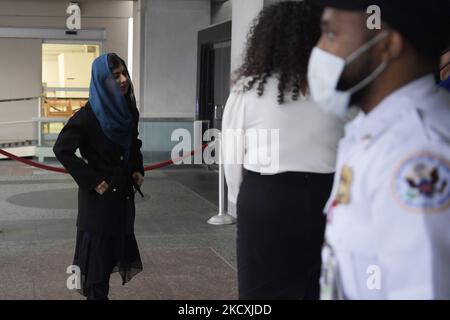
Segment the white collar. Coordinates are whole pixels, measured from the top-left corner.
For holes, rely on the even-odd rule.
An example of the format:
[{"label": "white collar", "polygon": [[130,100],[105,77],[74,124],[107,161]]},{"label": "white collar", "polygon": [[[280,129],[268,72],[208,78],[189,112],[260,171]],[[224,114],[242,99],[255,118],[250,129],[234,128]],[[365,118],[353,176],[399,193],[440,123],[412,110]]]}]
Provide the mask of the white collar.
[{"label": "white collar", "polygon": [[367,114],[361,112],[352,122],[347,125],[346,134],[359,140],[370,141],[383,132],[399,119],[401,114],[413,108],[417,108],[419,103],[426,97],[433,93],[437,88],[433,74],[427,74],[407,84],[396,90],[383,99],[372,111]]}]

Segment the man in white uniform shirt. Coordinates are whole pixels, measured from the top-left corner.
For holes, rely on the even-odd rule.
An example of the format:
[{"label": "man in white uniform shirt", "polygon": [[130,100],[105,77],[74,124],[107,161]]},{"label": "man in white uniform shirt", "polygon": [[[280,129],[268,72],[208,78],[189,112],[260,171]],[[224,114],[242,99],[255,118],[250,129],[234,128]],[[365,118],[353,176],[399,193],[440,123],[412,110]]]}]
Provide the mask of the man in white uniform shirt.
[{"label": "man in white uniform shirt", "polygon": [[[317,0],[313,1],[326,7],[322,16],[322,36],[310,58],[308,78],[312,96],[326,110],[345,117],[349,105],[356,105],[363,111],[346,127],[345,136],[340,142],[333,190],[325,209],[327,216],[326,242],[331,249],[324,263],[336,272],[323,274],[334,276],[338,298],[353,299],[450,299],[450,94],[437,86],[434,74],[438,69],[439,55],[449,42],[450,18],[449,3],[443,0],[416,1]],[[370,29],[376,18],[377,12],[381,18],[380,28]],[[378,5],[374,12],[367,9],[370,5]]]}]

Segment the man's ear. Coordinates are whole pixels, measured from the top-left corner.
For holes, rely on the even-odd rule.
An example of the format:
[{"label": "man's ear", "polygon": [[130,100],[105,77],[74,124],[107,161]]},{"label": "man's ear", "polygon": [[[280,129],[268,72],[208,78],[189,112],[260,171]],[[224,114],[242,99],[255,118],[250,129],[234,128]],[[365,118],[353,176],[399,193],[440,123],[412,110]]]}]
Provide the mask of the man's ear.
[{"label": "man's ear", "polygon": [[391,30],[384,41],[382,41],[381,52],[381,57],[383,62],[393,61],[397,59],[401,56],[405,49],[406,44],[405,40],[401,34],[395,30]]}]

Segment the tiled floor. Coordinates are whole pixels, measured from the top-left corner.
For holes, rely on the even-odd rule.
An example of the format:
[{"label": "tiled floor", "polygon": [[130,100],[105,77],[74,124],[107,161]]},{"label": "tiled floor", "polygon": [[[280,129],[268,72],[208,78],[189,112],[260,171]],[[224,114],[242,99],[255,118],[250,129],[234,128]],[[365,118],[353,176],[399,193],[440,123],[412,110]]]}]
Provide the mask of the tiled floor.
[{"label": "tiled floor", "polygon": [[[145,199],[137,198],[136,235],[145,269],[126,285],[122,286],[118,274],[112,275],[110,299],[237,299],[235,244],[235,226],[212,226],[206,223],[209,217],[217,213],[217,176],[215,172],[200,168],[190,169],[169,169],[147,172],[144,187]],[[83,299],[76,291],[66,289],[66,280],[69,275],[65,273],[72,260],[74,247],[77,187],[70,176],[50,173],[9,161],[0,161],[0,299]]]}]

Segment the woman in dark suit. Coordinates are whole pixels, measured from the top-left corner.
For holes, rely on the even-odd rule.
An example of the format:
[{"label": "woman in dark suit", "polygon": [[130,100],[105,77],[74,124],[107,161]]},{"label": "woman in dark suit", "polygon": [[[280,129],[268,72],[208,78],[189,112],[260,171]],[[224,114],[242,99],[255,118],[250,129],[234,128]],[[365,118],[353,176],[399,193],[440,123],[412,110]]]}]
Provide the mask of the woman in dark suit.
[{"label": "woman in dark suit", "polygon": [[[79,186],[78,201],[77,236],[74,263],[81,271],[81,293],[89,299],[108,299],[110,273],[119,272],[124,284],[142,270],[142,264],[134,232],[135,207],[134,200],[134,188],[139,189],[143,182],[144,171],[142,155],[140,151],[142,143],[138,138],[138,127],[139,113],[137,109],[132,84],[124,61],[115,54],[100,55],[93,63],[88,104],[73,115],[61,132],[53,148],[55,155]],[[79,149],[83,160],[74,154]]]}]

